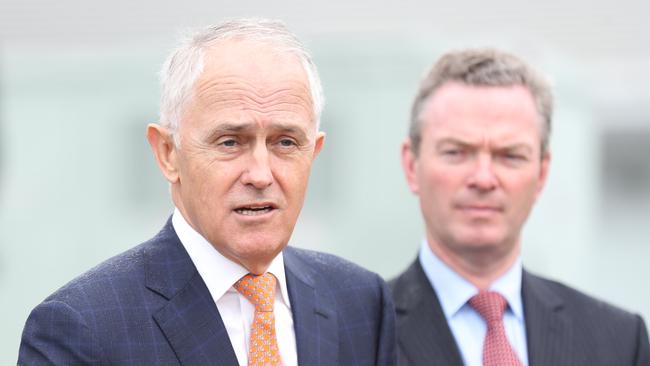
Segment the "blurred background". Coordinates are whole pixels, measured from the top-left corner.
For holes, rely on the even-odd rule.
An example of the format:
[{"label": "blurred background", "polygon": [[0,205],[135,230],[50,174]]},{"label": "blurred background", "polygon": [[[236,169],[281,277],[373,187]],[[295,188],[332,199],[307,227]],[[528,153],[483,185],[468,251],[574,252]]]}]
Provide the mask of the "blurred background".
[{"label": "blurred background", "polygon": [[291,241],[295,245],[339,254],[389,278],[400,272],[414,259],[424,231],[416,198],[409,193],[399,164],[399,145],[406,133],[410,104],[421,76],[438,56],[450,49],[472,46],[496,46],[518,54],[549,76],[555,87],[556,99],[550,180],[524,231],[524,264],[531,270],[562,281],[650,319],[650,292],[646,281],[650,276],[650,37],[650,3],[641,1],[551,0],[541,2],[499,1],[338,1],[230,2],[90,1],[0,0],[0,313],[0,364],[13,364],[16,360],[21,330],[31,308],[64,283],[103,260],[148,239],[159,230],[172,210],[167,185],[158,170],[145,139],[145,124],[157,120],[159,91],[156,72],[183,29],[214,23],[229,17],[261,16],[282,18],[312,50],[323,80],[327,100],[322,127],[327,133],[326,146],[315,163],[306,204]]}]

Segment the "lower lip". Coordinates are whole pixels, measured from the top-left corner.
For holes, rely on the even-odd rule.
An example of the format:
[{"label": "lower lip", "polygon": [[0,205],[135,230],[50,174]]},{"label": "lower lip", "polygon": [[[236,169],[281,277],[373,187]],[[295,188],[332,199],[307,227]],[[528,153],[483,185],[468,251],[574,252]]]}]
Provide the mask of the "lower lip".
[{"label": "lower lip", "polygon": [[489,208],[469,207],[461,207],[460,209],[462,212],[472,216],[476,216],[483,217],[492,216],[500,213],[500,210],[499,210],[495,208]]},{"label": "lower lip", "polygon": [[238,219],[246,221],[257,221],[266,220],[270,218],[277,210],[278,209],[269,209],[271,210],[261,211],[255,211],[248,213],[242,213],[235,210],[234,212],[238,218]]}]

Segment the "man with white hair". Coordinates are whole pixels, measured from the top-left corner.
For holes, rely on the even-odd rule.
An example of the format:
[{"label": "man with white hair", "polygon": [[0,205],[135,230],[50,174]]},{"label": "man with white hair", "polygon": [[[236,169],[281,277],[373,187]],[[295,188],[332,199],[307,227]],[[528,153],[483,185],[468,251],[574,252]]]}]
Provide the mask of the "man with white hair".
[{"label": "man with white hair", "polygon": [[147,126],[147,137],[161,171],[170,184],[175,211],[160,233],[150,240],[107,261],[64,286],[35,308],[26,322],[19,354],[19,364],[206,365],[394,365],[394,312],[386,285],[377,275],[334,256],[286,247],[302,206],[312,163],[324,144],[324,134],[318,130],[323,101],[322,90],[315,66],[301,43],[278,21],[242,19],[228,22],[196,32],[171,55],[162,70],[161,123]]}]

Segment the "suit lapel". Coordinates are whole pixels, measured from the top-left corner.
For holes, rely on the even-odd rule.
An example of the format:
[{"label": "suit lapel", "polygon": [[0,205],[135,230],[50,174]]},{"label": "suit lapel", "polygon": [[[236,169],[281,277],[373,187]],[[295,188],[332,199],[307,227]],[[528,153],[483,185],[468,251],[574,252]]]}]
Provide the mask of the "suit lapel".
[{"label": "suit lapel", "polygon": [[[422,269],[418,259],[392,284],[397,315],[398,345],[403,351],[403,355],[400,356],[400,365],[431,365],[435,364],[454,365],[463,365],[462,360],[454,338],[448,325],[437,296]],[[408,361],[401,360],[404,354]]]},{"label": "suit lapel", "polygon": [[154,312],[153,317],[164,334],[182,365],[238,365],[237,360],[224,325],[216,306],[204,282],[196,270],[191,260],[174,231],[169,220],[164,229],[153,240],[157,242],[145,254],[145,274],[147,287],[167,300],[162,307]]},{"label": "suit lapel", "polygon": [[298,253],[292,248],[288,247],[284,250],[285,273],[293,317],[299,365],[315,366],[320,365],[338,365],[339,347],[337,316],[332,299],[325,294],[319,283],[318,274],[300,258]]},{"label": "suit lapel", "polygon": [[529,366],[550,365],[570,365],[579,364],[580,360],[575,360],[571,349],[572,329],[569,325],[569,320],[563,315],[563,300],[556,294],[539,278],[524,270],[522,281],[522,294],[524,306]]}]

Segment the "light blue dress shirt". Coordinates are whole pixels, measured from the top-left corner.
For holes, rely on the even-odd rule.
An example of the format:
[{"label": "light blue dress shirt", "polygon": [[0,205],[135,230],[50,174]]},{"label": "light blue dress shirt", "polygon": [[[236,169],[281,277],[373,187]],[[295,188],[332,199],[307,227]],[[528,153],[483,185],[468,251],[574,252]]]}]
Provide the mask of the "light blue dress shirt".
[{"label": "light blue dress shirt", "polygon": [[[482,317],[467,303],[471,297],[478,293],[478,289],[450,268],[431,251],[425,239],[419,251],[419,260],[426,275],[437,295],[443,311],[460,351],[465,365],[470,366],[482,366],[482,352],[484,340],[487,330],[486,324]],[[512,267],[492,284],[488,290],[500,293],[507,300],[508,306],[504,314],[504,326],[509,341],[524,366],[528,365],[525,324],[521,292],[522,270],[521,258],[518,258]]]}]

